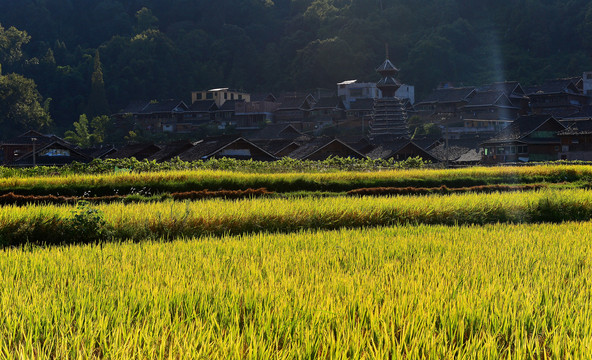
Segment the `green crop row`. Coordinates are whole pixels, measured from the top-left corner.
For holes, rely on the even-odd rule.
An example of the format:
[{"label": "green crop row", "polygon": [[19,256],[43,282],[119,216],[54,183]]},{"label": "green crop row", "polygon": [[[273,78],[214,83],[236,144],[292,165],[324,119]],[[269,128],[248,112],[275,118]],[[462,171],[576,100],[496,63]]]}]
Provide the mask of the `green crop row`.
[{"label": "green crop row", "polygon": [[319,232],[307,231],[286,235],[265,234],[168,242],[151,242],[0,250],[0,358],[41,359],[77,359],[81,358],[140,359],[255,359],[354,358],[360,359],[529,358],[588,358],[592,347],[592,302],[592,226],[591,222],[558,224],[469,226],[419,226]]},{"label": "green crop row", "polygon": [[116,159],[96,159],[89,163],[80,163],[76,162],[63,166],[41,166],[29,168],[13,168],[0,166],[0,177],[27,176],[87,174],[95,174],[108,173],[116,171],[149,172],[179,170],[222,170],[242,172],[261,173],[274,172],[278,173],[287,172],[316,172],[339,171],[374,171],[380,169],[397,169],[420,168],[428,164],[418,157],[401,161],[377,159],[360,159],[332,157],[322,161],[304,160],[298,160],[285,157],[277,161],[270,162],[264,161],[241,160],[226,158],[193,161],[189,162],[177,158],[164,162],[160,162],[144,160],[140,161],[134,158]]},{"label": "green crop row", "polygon": [[519,193],[464,194],[442,195],[377,197],[273,198],[246,199],[230,201],[220,199],[197,201],[123,204],[119,203],[76,207],[65,205],[0,206],[0,244],[6,246],[29,242],[50,244],[61,243],[91,242],[112,239],[126,239],[141,240],[149,238],[233,234],[266,231],[292,232],[302,229],[333,229],[345,227],[381,226],[395,224],[482,224],[502,222],[524,223],[539,222],[583,221],[592,219],[592,191],[580,190],[547,190]]},{"label": "green crop row", "polygon": [[443,185],[452,188],[499,184],[529,184],[546,182],[551,183],[577,183],[583,186],[588,186],[592,179],[592,166],[564,165],[549,165],[530,167],[505,167],[489,168],[479,167],[449,170],[420,169],[365,172],[295,173],[273,173],[257,174],[215,170],[190,170],[144,173],[115,173],[95,175],[83,174],[60,176],[18,177],[0,178],[0,194],[12,192],[21,195],[105,196],[117,194],[132,194],[149,195],[159,193],[210,190],[243,190],[249,188],[265,188],[273,192],[318,191],[343,192],[361,188],[384,187],[439,187]]}]

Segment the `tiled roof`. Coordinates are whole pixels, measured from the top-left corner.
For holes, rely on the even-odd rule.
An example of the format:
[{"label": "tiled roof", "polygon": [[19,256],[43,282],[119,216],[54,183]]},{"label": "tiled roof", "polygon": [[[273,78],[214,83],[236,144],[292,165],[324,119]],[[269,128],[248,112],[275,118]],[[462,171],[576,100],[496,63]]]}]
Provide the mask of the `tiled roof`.
[{"label": "tiled roof", "polygon": [[483,91],[481,92],[476,92],[471,98],[467,104],[466,107],[479,106],[489,106],[493,105],[497,102],[500,97],[507,97],[504,93],[500,91]]},{"label": "tiled roof", "polygon": [[330,97],[328,98],[320,98],[317,103],[313,106],[313,111],[314,109],[327,108],[334,109],[336,108],[343,109],[345,108],[342,101],[337,97]]},{"label": "tiled roof", "polygon": [[506,96],[510,97],[513,93],[514,94],[519,96],[524,95],[524,91],[518,82],[514,81],[507,82],[498,82],[486,85],[479,88],[478,91],[499,91],[503,92]]},{"label": "tiled roof", "polygon": [[449,145],[446,149],[446,144],[442,144],[435,147],[429,152],[432,156],[441,161],[455,161],[468,152],[475,149],[461,146]]},{"label": "tiled roof", "polygon": [[570,92],[575,93],[580,93],[576,86],[575,79],[573,78],[566,78],[564,79],[556,79],[546,80],[542,85],[538,86],[533,86],[526,89],[526,93],[529,95],[543,94],[558,93]]},{"label": "tiled roof", "polygon": [[173,112],[176,108],[180,108],[187,111],[187,107],[182,100],[172,100],[167,100],[159,102],[150,102],[140,113],[148,114],[152,113]]},{"label": "tiled roof", "polygon": [[145,143],[141,144],[133,144],[127,145],[119,149],[115,152],[108,155],[107,158],[111,158],[116,159],[136,157],[138,160],[142,160],[144,157],[141,159],[138,158],[138,154],[144,153],[146,156],[150,156],[160,150],[160,147],[152,143]]},{"label": "tiled roof", "polygon": [[468,101],[469,96],[471,96],[476,89],[473,87],[465,87],[461,88],[446,88],[434,90],[434,91],[419,103],[438,103],[455,102]]},{"label": "tiled roof", "polygon": [[268,102],[275,102],[278,100],[277,99],[273,94],[269,93],[252,93],[250,96],[250,101],[253,102],[267,101]]},{"label": "tiled roof", "polygon": [[219,107],[218,111],[235,111],[235,107],[237,103],[241,103],[245,101],[243,100],[226,100],[222,106],[220,107]]},{"label": "tiled roof", "polygon": [[280,103],[278,110],[287,109],[299,109],[306,104],[307,99],[314,100],[313,102],[317,101],[309,94],[287,93],[289,94],[284,94],[279,98],[277,102]]},{"label": "tiled roof", "polygon": [[460,163],[458,164],[465,163],[477,163],[481,161],[483,156],[483,149],[470,149],[465,153],[463,154],[454,161],[456,163]]},{"label": "tiled roof", "polygon": [[201,101],[196,101],[189,107],[189,111],[196,112],[205,112],[214,111],[218,109],[216,105],[214,100],[199,100]]},{"label": "tiled roof", "polygon": [[140,100],[142,101],[133,101],[128,104],[124,109],[120,110],[118,114],[126,114],[130,113],[132,114],[139,113],[150,104],[150,101],[144,100]]},{"label": "tiled roof", "polygon": [[375,148],[371,151],[366,154],[369,158],[374,159],[388,159],[395,156],[399,151],[408,146],[415,148],[417,153],[421,154],[420,156],[426,160],[439,160],[434,158],[430,152],[424,149],[413,141],[406,139],[397,140],[388,142],[384,142],[380,144]]},{"label": "tiled roof", "polygon": [[305,135],[299,131],[291,125],[281,124],[270,124],[262,129],[248,136],[249,139],[292,139]]},{"label": "tiled roof", "polygon": [[377,72],[388,71],[398,72],[399,70],[399,69],[395,67],[393,63],[388,59],[386,59],[380,66],[376,68],[376,70]]},{"label": "tiled roof", "polygon": [[[58,142],[69,146],[73,146],[70,143],[58,136],[49,134],[42,134],[33,130],[31,130],[16,137],[8,139],[4,141],[0,142],[0,144],[7,145],[26,145],[33,144],[34,141],[37,146],[42,146],[49,143],[54,142]],[[35,141],[32,140],[35,139]]]},{"label": "tiled roof", "polygon": [[147,157],[148,160],[155,160],[158,162],[167,161],[190,149],[195,145],[192,141],[185,140],[178,141],[166,144],[160,146],[161,150]]},{"label": "tiled roof", "polygon": [[512,122],[509,126],[505,128],[491,139],[485,142],[485,143],[520,139],[526,136],[546,122],[548,120],[554,118],[549,115],[532,115],[530,116],[523,116]]},{"label": "tiled roof", "polygon": [[312,140],[304,144],[300,147],[288,155],[290,158],[297,159],[305,159],[335,141],[339,141],[342,145],[351,149],[352,153],[356,154],[358,157],[362,158],[366,157],[360,153],[349,145],[338,139],[330,137],[319,137]]},{"label": "tiled roof", "polygon": [[276,139],[266,140],[260,139],[262,140],[253,140],[252,142],[256,145],[263,149],[272,154],[276,154],[285,148],[289,145],[293,143],[301,143],[291,139]]},{"label": "tiled roof", "polygon": [[582,120],[580,121],[573,121],[570,125],[569,127],[562,131],[558,132],[558,135],[575,135],[588,134],[592,134],[592,120]]}]

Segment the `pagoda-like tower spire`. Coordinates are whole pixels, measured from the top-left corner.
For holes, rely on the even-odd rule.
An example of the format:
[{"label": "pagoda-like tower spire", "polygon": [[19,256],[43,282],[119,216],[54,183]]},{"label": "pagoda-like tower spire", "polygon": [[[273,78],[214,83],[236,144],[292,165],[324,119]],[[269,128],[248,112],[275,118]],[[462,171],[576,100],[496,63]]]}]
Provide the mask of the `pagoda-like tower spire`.
[{"label": "pagoda-like tower spire", "polygon": [[388,54],[388,44],[386,47],[386,60],[375,70],[382,76],[376,87],[382,91],[382,98],[375,99],[373,110],[372,120],[369,134],[371,139],[375,139],[379,137],[386,137],[391,140],[400,139],[409,139],[409,130],[407,122],[407,114],[400,99],[395,96],[396,91],[402,86],[396,78],[399,71],[390,60]]},{"label": "pagoda-like tower spire", "polygon": [[391,98],[395,97],[395,92],[399,89],[401,85],[396,78],[399,71],[389,59],[389,55],[388,44],[386,46],[386,59],[376,70],[381,76],[381,80],[377,83],[377,87],[381,90],[383,98]]}]

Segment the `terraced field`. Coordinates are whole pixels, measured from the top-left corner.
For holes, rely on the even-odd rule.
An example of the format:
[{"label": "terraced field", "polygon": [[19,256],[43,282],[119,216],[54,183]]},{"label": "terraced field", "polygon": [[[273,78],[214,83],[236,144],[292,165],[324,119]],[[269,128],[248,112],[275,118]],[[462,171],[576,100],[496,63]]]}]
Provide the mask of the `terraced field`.
[{"label": "terraced field", "polygon": [[465,226],[422,225],[350,230],[318,231],[305,230],[289,234],[262,233],[245,236],[204,237],[166,242],[157,241],[43,248],[5,249],[0,254],[0,312],[0,357],[41,358],[331,358],[482,358],[486,357],[549,358],[587,357],[592,346],[591,301],[592,224],[584,223]]},{"label": "terraced field", "polygon": [[559,165],[543,167],[447,170],[404,170],[380,172],[344,172],[305,174],[252,174],[212,171],[191,171],[132,174],[29,177],[0,178],[0,195],[6,199],[0,209],[0,345],[0,358],[286,358],[583,358],[592,350],[592,282],[592,193],[588,189],[592,167]]}]

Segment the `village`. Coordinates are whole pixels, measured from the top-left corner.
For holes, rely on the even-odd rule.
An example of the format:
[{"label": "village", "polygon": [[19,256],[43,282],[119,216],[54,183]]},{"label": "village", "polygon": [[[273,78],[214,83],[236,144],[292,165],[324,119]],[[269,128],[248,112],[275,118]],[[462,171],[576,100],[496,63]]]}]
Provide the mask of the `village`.
[{"label": "village", "polygon": [[[509,164],[563,160],[592,161],[592,71],[571,78],[549,79],[538,86],[524,87],[519,83],[510,81],[467,87],[458,87],[444,84],[416,102],[414,86],[402,84],[397,80],[398,68],[388,59],[376,69],[381,78],[377,83],[349,80],[338,83],[335,90],[319,89],[313,93],[250,93],[229,88],[219,88],[192,92],[190,105],[181,100],[136,101],[112,115],[114,130],[126,133],[139,130],[151,134],[181,135],[184,139],[161,143],[137,141],[131,141],[126,145],[85,149],[80,148],[58,136],[29,131],[19,136],[0,143],[0,163],[5,166],[26,167],[41,165],[64,165],[74,161],[85,163],[94,159],[125,158],[162,162],[177,158],[186,161],[204,160],[223,157],[247,160],[272,161],[285,157],[302,160],[323,160],[330,157],[404,160],[420,156],[426,162],[454,166]],[[205,127],[215,129],[217,133],[204,135]]]}]

